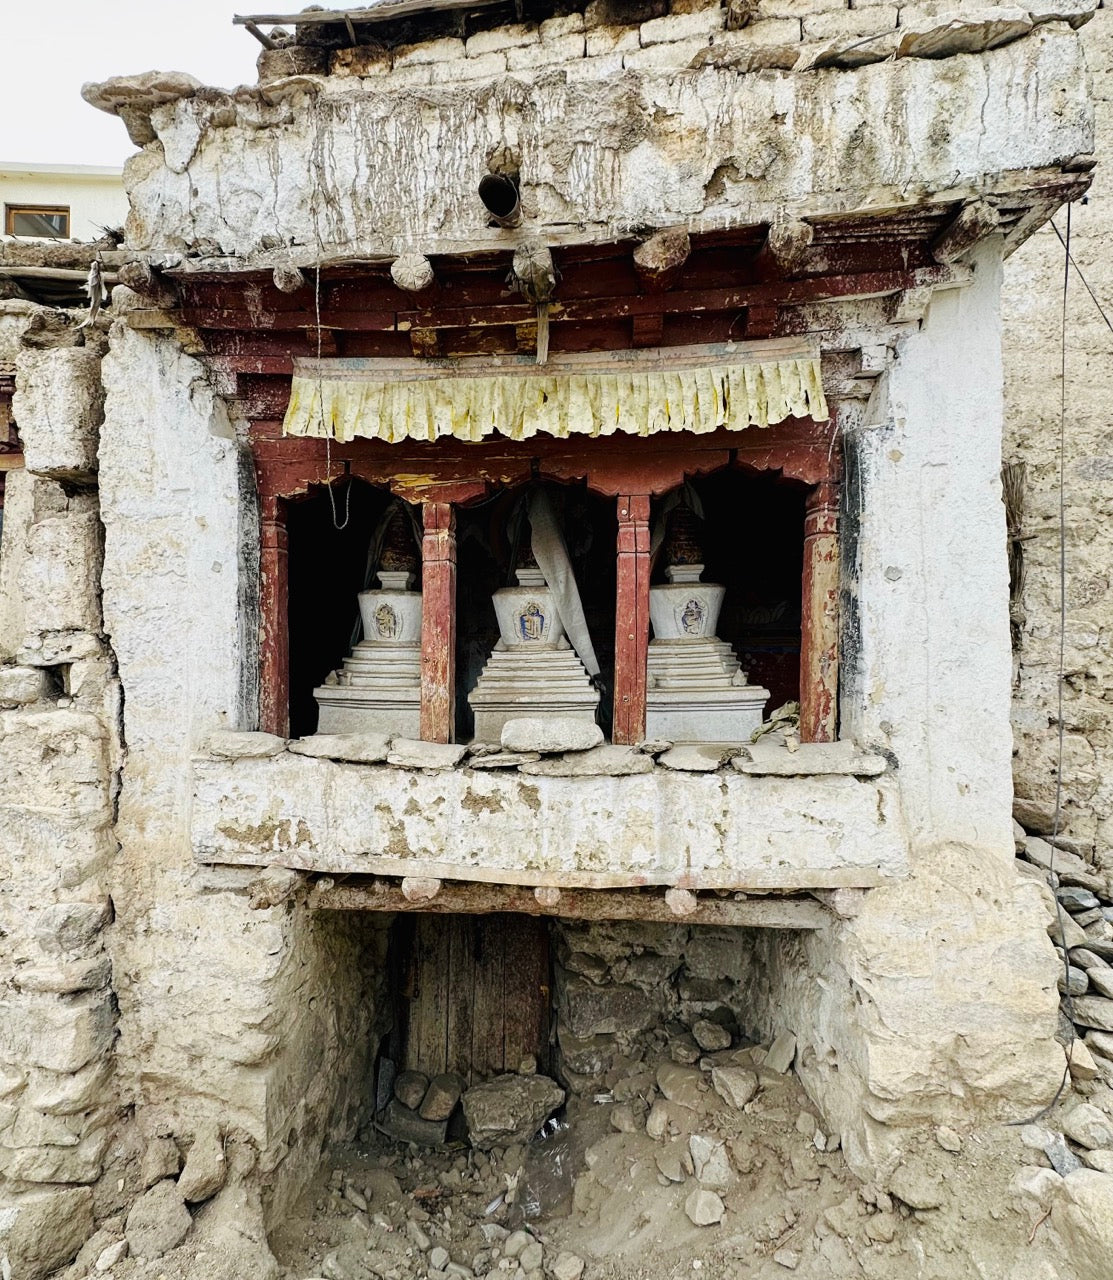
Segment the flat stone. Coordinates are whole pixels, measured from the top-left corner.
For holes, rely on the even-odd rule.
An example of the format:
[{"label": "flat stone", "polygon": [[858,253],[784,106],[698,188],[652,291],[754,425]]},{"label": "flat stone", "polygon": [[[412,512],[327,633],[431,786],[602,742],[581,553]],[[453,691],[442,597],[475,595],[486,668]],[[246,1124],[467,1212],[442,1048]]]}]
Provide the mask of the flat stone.
[{"label": "flat stone", "polygon": [[895,1197],[911,1208],[924,1210],[938,1208],[944,1203],[944,1195],[939,1180],[910,1165],[901,1165],[895,1171],[890,1179],[888,1191]]},{"label": "flat stone", "polygon": [[447,1129],[447,1121],[436,1122],[422,1119],[417,1112],[406,1107],[395,1097],[389,1103],[380,1124],[383,1131],[397,1140],[428,1146],[438,1146],[444,1142]]},{"label": "flat stone", "polygon": [[504,769],[515,768],[535,762],[541,758],[539,752],[504,752],[500,751],[486,755],[471,757],[467,763],[468,767],[474,769]]},{"label": "flat stone", "polygon": [[703,1134],[692,1134],[689,1139],[689,1147],[695,1175],[701,1186],[720,1191],[728,1189],[734,1180],[734,1176],[724,1142]]},{"label": "flat stone", "polygon": [[1096,895],[1089,890],[1074,886],[1061,886],[1056,892],[1056,897],[1069,912],[1081,912],[1100,907],[1100,902]]},{"label": "flat stone", "polygon": [[542,1075],[527,1076],[506,1074],[471,1088],[463,1094],[462,1103],[471,1143],[481,1150],[529,1141],[544,1122],[565,1100],[564,1090],[552,1080]]},{"label": "flat stone", "polygon": [[[403,1106],[412,1111],[417,1111],[425,1098],[429,1085],[429,1078],[419,1071],[404,1071],[397,1076],[394,1083],[394,1096],[401,1102]],[[430,1119],[434,1117],[424,1117]]]},{"label": "flat stone", "polygon": [[[1113,999],[1113,970],[1107,967],[1095,968],[1087,970],[1088,986],[1092,986],[1096,993],[1100,996]],[[1072,995],[1082,994],[1087,988],[1083,987],[1081,991],[1070,990]],[[1077,971],[1072,968],[1072,973]]]},{"label": "flat stone", "polygon": [[1107,1174],[1113,1174],[1113,1150],[1103,1149],[1083,1151],[1082,1156],[1082,1161],[1085,1166]]},{"label": "flat stone", "polygon": [[711,1190],[697,1189],[692,1192],[685,1201],[684,1209],[687,1216],[694,1225],[701,1226],[715,1225],[721,1221],[724,1213],[724,1205],[719,1196]]},{"label": "flat stone", "polygon": [[1014,796],[1013,805],[1013,819],[1025,831],[1042,835],[1051,833],[1054,829],[1055,819],[1054,804]]},{"label": "flat stone", "polygon": [[1047,926],[1047,932],[1055,944],[1067,950],[1087,945],[1091,940],[1086,933],[1066,911],[1059,911],[1052,915]]},{"label": "flat stone", "polygon": [[711,1074],[712,1085],[716,1093],[731,1107],[740,1110],[750,1101],[758,1091],[759,1083],[757,1074],[754,1070],[738,1066],[713,1067]]},{"label": "flat stone", "polygon": [[697,1110],[702,1107],[704,1092],[701,1087],[703,1083],[703,1075],[697,1068],[666,1061],[659,1066],[656,1074],[657,1086],[666,1099],[693,1110]]},{"label": "flat stone", "polygon": [[1074,1021],[1080,1025],[1113,1033],[1113,999],[1100,996],[1087,996],[1076,997],[1072,1002],[1072,1012]]},{"label": "flat stone", "polygon": [[363,732],[346,734],[318,734],[292,741],[288,744],[287,749],[294,754],[354,763],[380,763],[387,759],[392,741],[388,735]]},{"label": "flat stone", "polygon": [[691,1034],[672,1037],[669,1043],[669,1056],[672,1061],[687,1065],[693,1065],[699,1061],[701,1054],[699,1047]]},{"label": "flat stone", "polygon": [[549,753],[584,751],[604,742],[602,730],[596,725],[587,721],[567,717],[549,716],[545,717],[525,717],[508,720],[503,727],[501,734],[501,746],[508,752]]},{"label": "flat stone", "polygon": [[132,1206],[125,1221],[125,1234],[132,1255],[145,1260],[154,1260],[176,1248],[190,1231],[192,1220],[183,1196],[173,1181],[165,1180],[148,1189]]},{"label": "flat stone", "polygon": [[[658,763],[669,769],[693,772],[714,772],[725,765],[737,751],[736,747],[726,747],[682,744],[672,747],[658,756]],[[644,750],[639,744],[638,750]]]},{"label": "flat stone", "polygon": [[129,1245],[127,1239],[122,1239],[108,1246],[98,1254],[95,1264],[95,1270],[100,1274],[108,1271],[129,1254]]},{"label": "flat stone", "polygon": [[1029,861],[1046,869],[1053,870],[1060,875],[1068,871],[1086,873],[1090,872],[1089,866],[1078,856],[1064,850],[1056,849],[1046,841],[1036,836],[1029,836],[1025,842],[1025,854]]},{"label": "flat stone", "polygon": [[[1069,965],[1066,972],[1060,971],[1057,980],[1058,989],[1060,993],[1075,996],[1084,994],[1090,986],[1090,980],[1086,970]],[[1113,995],[1113,982],[1108,983],[1108,989],[1104,989],[1100,981],[1095,980],[1094,985],[1101,995]],[[1107,971],[1109,978],[1113,980],[1113,971]]]},{"label": "flat stone", "polygon": [[429,1256],[430,1266],[437,1270],[443,1270],[447,1263],[451,1260],[448,1252],[441,1246],[437,1246],[432,1249]]},{"label": "flat stone", "polygon": [[909,31],[901,36],[897,54],[902,57],[945,58],[960,54],[978,53],[1008,43],[1025,35],[1032,29],[1032,22],[1028,14],[1019,9],[986,8],[984,17],[977,13],[947,20],[921,19],[922,29]]},{"label": "flat stone", "polygon": [[419,1114],[423,1119],[437,1121],[447,1120],[455,1109],[466,1086],[466,1082],[461,1076],[450,1073],[436,1075],[431,1081],[419,1108]]},{"label": "flat stone", "polygon": [[[1113,941],[1098,938],[1086,937],[1083,949],[1107,962],[1113,961]],[[1071,948],[1072,956],[1076,948]]]},{"label": "flat stone", "polygon": [[1089,972],[1092,968],[1103,969],[1109,969],[1108,962],[1088,947],[1079,947],[1070,950],[1070,959],[1071,963]]},{"label": "flat stone", "polygon": [[782,1032],[774,1040],[764,1061],[763,1065],[770,1070],[779,1074],[785,1074],[790,1070],[796,1055],[797,1041],[795,1035],[790,1032]]},{"label": "flat stone", "polygon": [[467,749],[465,744],[444,744],[424,742],[415,739],[393,738],[387,762],[396,767],[419,769],[451,769],[456,767],[465,756]]},{"label": "flat stone", "polygon": [[732,1041],[732,1037],[729,1031],[719,1023],[703,1019],[695,1022],[692,1027],[692,1034],[700,1048],[706,1052],[714,1052],[730,1048]]},{"label": "flat stone", "polygon": [[1094,1105],[1082,1101],[1064,1115],[1061,1121],[1064,1133],[1074,1142],[1087,1149],[1108,1148],[1113,1147],[1113,1121]]},{"label": "flat stone", "polygon": [[178,1189],[188,1204],[196,1204],[211,1198],[225,1184],[226,1166],[224,1147],[220,1131],[215,1122],[198,1126],[178,1183]]},{"label": "flat stone", "polygon": [[1102,1031],[1092,1030],[1086,1033],[1085,1042],[1091,1051],[1106,1059],[1113,1060],[1113,1034]]},{"label": "flat stone", "polygon": [[286,749],[286,739],[273,734],[253,731],[242,731],[218,730],[209,734],[202,749],[206,755],[230,760],[267,758],[279,755]]},{"label": "flat stone", "polygon": [[631,747],[606,744],[551,759],[542,760],[521,766],[521,772],[527,775],[557,777],[622,776],[652,773],[655,767],[653,758]]},{"label": "flat stone", "polygon": [[745,746],[730,762],[739,773],[754,775],[790,776],[841,775],[872,777],[884,773],[889,767],[887,759],[879,754],[861,749],[852,742],[802,743],[793,751],[788,750],[783,741],[773,741],[767,738]]}]

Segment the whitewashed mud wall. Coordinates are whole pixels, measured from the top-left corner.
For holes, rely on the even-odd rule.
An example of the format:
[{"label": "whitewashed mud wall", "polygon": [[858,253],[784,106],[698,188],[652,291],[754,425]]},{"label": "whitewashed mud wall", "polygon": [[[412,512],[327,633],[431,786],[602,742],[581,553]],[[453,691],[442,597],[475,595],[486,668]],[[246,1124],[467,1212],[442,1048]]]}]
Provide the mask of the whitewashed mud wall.
[{"label": "whitewashed mud wall", "polygon": [[894,361],[847,445],[848,495],[858,509],[858,660],[845,666],[844,729],[895,753],[913,870],[908,880],[868,892],[861,914],[827,931],[797,938],[762,938],[773,1030],[795,1030],[801,1044],[798,1071],[842,1139],[852,1166],[864,1172],[890,1161],[902,1127],[974,1107],[1012,1116],[1050,1101],[1063,1072],[1063,1052],[1056,1043],[1056,964],[1035,886],[1014,877],[1010,808],[1009,649],[1003,507],[1000,497],[999,247],[992,244],[977,255],[973,286],[935,295],[921,332],[898,341]]},{"label": "whitewashed mud wall", "polygon": [[[1063,822],[1068,836],[1094,852],[1103,870],[1113,869],[1113,463],[1113,337],[1078,277],[1072,273],[1068,292],[1065,486],[1067,530],[1067,612],[1064,696]],[[1053,229],[1046,227],[1009,259],[1005,279],[1006,459],[1026,464],[1025,515],[1022,529],[1025,576],[1021,605],[1023,616],[1014,689],[1015,776],[1019,818],[1034,832],[1051,832],[1058,742],[1056,689],[1059,657],[1059,459],[1061,310],[1065,252]],[[1072,253],[1107,312],[1113,319],[1113,267],[1109,254],[1113,210],[1113,15],[1103,9],[1082,34],[1092,79],[1099,163],[1088,200],[1072,208]],[[1055,216],[1059,231],[1066,233],[1065,210]]]}]

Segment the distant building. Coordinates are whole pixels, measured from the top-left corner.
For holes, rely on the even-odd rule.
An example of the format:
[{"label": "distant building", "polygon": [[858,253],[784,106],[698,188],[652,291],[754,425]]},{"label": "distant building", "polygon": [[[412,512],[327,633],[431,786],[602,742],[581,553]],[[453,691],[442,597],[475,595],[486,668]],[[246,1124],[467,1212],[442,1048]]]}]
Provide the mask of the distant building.
[{"label": "distant building", "polygon": [[122,226],[128,211],[120,167],[26,163],[0,161],[0,202],[3,208],[2,238],[95,240],[102,234],[102,229]]}]

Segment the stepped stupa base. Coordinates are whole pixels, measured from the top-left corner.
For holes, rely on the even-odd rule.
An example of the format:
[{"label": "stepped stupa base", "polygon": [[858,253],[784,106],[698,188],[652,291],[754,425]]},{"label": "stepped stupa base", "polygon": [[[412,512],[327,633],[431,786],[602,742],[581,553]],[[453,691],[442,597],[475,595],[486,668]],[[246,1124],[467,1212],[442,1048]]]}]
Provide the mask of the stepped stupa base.
[{"label": "stepped stupa base", "polygon": [[361,641],[345,661],[335,684],[328,684],[312,691],[319,706],[318,733],[345,733],[372,732],[415,738],[420,736],[421,658],[419,645]]},{"label": "stepped stupa base", "polygon": [[504,647],[493,651],[468,699],[475,716],[475,740],[482,742],[499,742],[505,722],[518,717],[554,715],[594,723],[600,698],[577,655],[570,647],[534,648]]},{"label": "stepped stupa base", "polygon": [[678,743],[745,743],[764,720],[764,708],[771,694],[766,688],[745,683],[745,676],[729,644],[720,639],[653,640],[648,649],[646,737],[652,739],[662,739]]}]

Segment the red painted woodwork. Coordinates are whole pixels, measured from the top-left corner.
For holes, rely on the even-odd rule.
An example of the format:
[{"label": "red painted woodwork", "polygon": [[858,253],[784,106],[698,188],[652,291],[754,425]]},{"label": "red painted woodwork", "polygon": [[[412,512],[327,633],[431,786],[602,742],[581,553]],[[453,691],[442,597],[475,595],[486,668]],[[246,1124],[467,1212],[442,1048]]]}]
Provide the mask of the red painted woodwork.
[{"label": "red painted woodwork", "polygon": [[423,506],[422,581],[422,650],[420,736],[425,741],[447,743],[454,740],[455,698],[456,599],[456,546],[455,511],[447,501],[426,501]]},{"label": "red painted woodwork", "polygon": [[288,550],[285,502],[273,494],[262,497],[261,524],[260,675],[260,729],[286,737],[289,725]]},{"label": "red painted woodwork", "polygon": [[613,740],[617,744],[633,744],[644,739],[646,720],[646,678],[649,635],[650,541],[649,521],[650,497],[646,492],[618,496],[617,568]]},{"label": "red painted woodwork", "polygon": [[833,478],[815,485],[806,500],[803,574],[802,579],[802,620],[800,666],[800,731],[802,740],[808,742],[831,742],[837,737],[839,560],[838,529],[838,482]]}]

